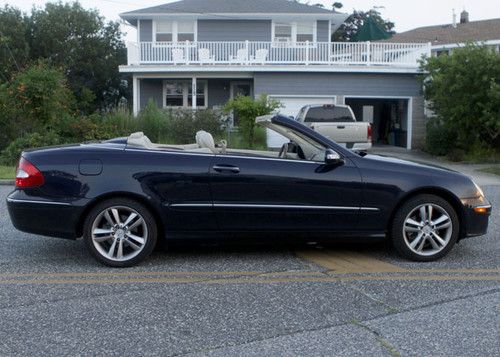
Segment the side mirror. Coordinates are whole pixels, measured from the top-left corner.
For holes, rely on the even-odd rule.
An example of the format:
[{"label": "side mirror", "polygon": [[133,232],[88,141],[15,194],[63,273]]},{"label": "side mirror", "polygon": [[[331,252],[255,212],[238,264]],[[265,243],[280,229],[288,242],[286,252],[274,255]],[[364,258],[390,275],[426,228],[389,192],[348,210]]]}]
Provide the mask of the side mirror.
[{"label": "side mirror", "polygon": [[327,149],[325,153],[325,164],[330,165],[336,165],[344,163],[344,161],[340,156],[338,153],[331,149]]}]

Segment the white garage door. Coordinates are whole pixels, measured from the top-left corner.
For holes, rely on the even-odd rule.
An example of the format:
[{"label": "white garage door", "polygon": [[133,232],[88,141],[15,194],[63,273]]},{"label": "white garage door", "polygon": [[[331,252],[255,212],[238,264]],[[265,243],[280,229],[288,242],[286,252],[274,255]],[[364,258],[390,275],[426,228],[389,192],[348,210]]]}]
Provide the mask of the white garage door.
[{"label": "white garage door", "polygon": [[[269,96],[278,100],[282,103],[283,107],[278,110],[279,113],[286,116],[291,116],[296,117],[301,108],[307,105],[321,104],[335,104],[335,97],[306,97],[308,96],[300,97],[274,96]],[[288,140],[282,136],[272,131],[268,130],[267,133],[267,143],[268,147],[273,148],[279,148]]]}]

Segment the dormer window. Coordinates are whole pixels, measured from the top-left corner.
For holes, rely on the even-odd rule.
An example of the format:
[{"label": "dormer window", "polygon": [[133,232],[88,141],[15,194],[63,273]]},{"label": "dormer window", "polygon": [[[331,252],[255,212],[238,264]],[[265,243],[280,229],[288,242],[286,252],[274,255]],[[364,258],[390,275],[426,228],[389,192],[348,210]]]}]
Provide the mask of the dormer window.
[{"label": "dormer window", "polygon": [[316,38],[316,22],[273,22],[273,42],[315,42]]},{"label": "dormer window", "polygon": [[196,21],[174,21],[163,20],[154,22],[155,28],[155,42],[179,42],[190,41],[192,42],[196,40]]}]

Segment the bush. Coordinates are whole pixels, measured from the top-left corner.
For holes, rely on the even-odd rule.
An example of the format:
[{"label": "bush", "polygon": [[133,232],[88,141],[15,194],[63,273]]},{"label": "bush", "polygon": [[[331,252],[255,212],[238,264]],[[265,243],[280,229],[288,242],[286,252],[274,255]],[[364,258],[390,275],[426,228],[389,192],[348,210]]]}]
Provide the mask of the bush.
[{"label": "bush", "polygon": [[2,163],[6,165],[15,165],[18,161],[23,150],[29,149],[60,144],[62,143],[62,141],[57,133],[53,132],[47,132],[43,134],[37,133],[33,133],[17,139],[11,142],[1,153],[0,158]]},{"label": "bush", "polygon": [[165,112],[166,116],[166,132],[162,142],[174,144],[190,143],[195,141],[196,132],[200,130],[204,130],[211,133],[214,137],[214,139],[221,139],[223,135],[223,117],[221,112],[209,109],[204,109],[195,111],[184,109],[177,109],[175,110],[168,110]]},{"label": "bush", "polygon": [[455,139],[464,150],[469,151],[470,145],[480,141],[489,147],[499,150],[498,145],[500,141],[500,55],[488,46],[470,44],[464,47],[455,49],[451,55],[428,58],[422,62],[423,81],[425,98],[429,101],[430,108],[449,127],[455,128]]},{"label": "bush", "polygon": [[227,103],[224,108],[225,112],[228,113],[232,111],[236,112],[240,120],[239,130],[244,140],[250,148],[254,147],[255,141],[255,121],[256,117],[269,114],[283,105],[280,102],[276,100],[268,98],[268,95],[262,94],[257,100],[250,97],[243,96],[239,96]]},{"label": "bush", "polygon": [[448,126],[440,120],[436,118],[432,118],[427,124],[426,151],[433,155],[441,156],[445,156],[449,154],[452,150],[457,149],[456,138],[456,131]]},{"label": "bush", "polygon": [[490,147],[486,144],[481,142],[477,142],[471,146],[468,151],[464,156],[464,160],[468,162],[475,163],[500,163],[500,150]]}]

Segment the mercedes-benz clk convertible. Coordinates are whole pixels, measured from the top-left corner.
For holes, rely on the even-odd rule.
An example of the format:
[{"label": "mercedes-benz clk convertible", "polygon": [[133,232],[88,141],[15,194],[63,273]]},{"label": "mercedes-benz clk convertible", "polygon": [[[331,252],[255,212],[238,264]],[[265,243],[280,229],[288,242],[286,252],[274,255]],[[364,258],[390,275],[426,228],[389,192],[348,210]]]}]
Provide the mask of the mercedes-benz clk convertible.
[{"label": "mercedes-benz clk convertible", "polygon": [[417,261],[429,261],[441,258],[461,239],[486,234],[491,208],[480,187],[468,177],[456,172],[395,159],[350,151],[294,120],[279,115],[256,118],[258,124],[287,138],[280,151],[234,150],[223,141],[217,144],[209,133],[200,130],[196,135],[196,143],[184,145],[162,145],[153,143],[141,133],[103,142],[44,148],[23,153],[18,166],[15,191],[7,197],[8,210],[14,226],[21,231],[48,236],[75,239],[82,237],[89,251],[98,261],[113,267],[132,266],[144,260],[153,250],[157,242],[186,244],[192,239],[211,242],[222,237],[235,241],[243,237],[278,236],[290,243],[296,236],[314,241],[319,237],[330,239],[388,238],[401,256]]}]

